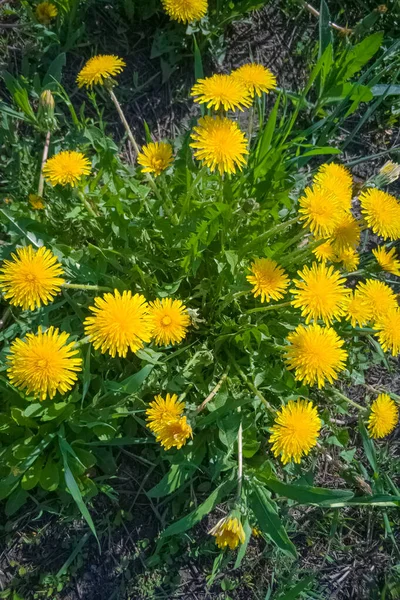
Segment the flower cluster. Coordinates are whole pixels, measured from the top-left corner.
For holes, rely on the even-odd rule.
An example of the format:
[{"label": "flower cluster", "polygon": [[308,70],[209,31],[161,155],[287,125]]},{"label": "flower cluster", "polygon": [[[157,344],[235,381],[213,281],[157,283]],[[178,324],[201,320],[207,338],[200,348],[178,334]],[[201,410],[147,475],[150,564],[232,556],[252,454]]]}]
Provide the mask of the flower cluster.
[{"label": "flower cluster", "polygon": [[185,406],[184,402],[179,402],[176,394],[171,395],[167,394],[165,399],[159,395],[150,403],[150,407],[146,410],[148,428],[154,433],[158,442],[167,450],[173,447],[180,449],[192,435],[192,429],[187,420],[186,416],[182,416]]}]

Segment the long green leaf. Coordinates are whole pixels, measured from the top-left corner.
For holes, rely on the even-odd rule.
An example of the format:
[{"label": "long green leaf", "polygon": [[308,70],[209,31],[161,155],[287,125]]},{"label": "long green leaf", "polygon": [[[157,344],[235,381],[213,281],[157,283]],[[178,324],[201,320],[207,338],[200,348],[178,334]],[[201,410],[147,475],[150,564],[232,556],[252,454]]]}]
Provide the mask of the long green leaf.
[{"label": "long green leaf", "polygon": [[354,497],[354,493],[350,490],[339,490],[291,484],[272,479],[262,481],[269,489],[280,495],[291,499],[301,504],[330,505],[339,501],[339,500],[345,502]]},{"label": "long green leaf", "polygon": [[314,579],[314,576],[308,576],[299,582],[292,588],[286,592],[276,597],[276,600],[296,600],[301,592],[302,592],[311,584]]},{"label": "long green leaf", "polygon": [[262,487],[255,484],[250,495],[250,504],[259,526],[263,533],[267,536],[286,554],[296,558],[297,556],[296,548],[289,539],[287,533],[273,504]]},{"label": "long green leaf", "polygon": [[355,497],[345,502],[340,502],[331,504],[332,507],[357,506],[389,506],[400,507],[400,496],[394,496],[382,494],[378,494],[371,496],[363,496]]},{"label": "long green leaf", "polygon": [[319,57],[321,57],[329,45],[332,41],[332,38],[330,24],[330,16],[328,7],[325,0],[321,0],[320,7],[319,30]]},{"label": "long green leaf", "polygon": [[361,417],[359,420],[359,428],[362,439],[364,450],[367,458],[374,472],[374,473],[378,473],[378,469],[375,448],[374,444],[372,440],[369,436],[364,424],[364,423]]}]

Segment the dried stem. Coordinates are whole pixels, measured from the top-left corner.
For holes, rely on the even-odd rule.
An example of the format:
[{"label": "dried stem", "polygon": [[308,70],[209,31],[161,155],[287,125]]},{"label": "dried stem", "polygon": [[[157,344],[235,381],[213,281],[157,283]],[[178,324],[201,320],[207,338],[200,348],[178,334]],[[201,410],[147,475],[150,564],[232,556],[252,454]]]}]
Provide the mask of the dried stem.
[{"label": "dried stem", "polygon": [[197,413],[200,413],[211,400],[213,399],[220,389],[222,385],[228,376],[229,368],[227,368],[227,369],[211,392],[207,397],[197,409]]},{"label": "dried stem", "polygon": [[[330,27],[347,35],[351,33],[352,33],[353,30],[349,28],[340,26],[333,22],[329,22]],[[302,5],[312,14],[316,17],[319,18],[320,16],[320,12],[307,2],[303,0],[301,0]]]},{"label": "dried stem", "polygon": [[92,291],[109,291],[109,292],[113,291],[112,288],[101,286],[85,284],[80,284],[64,283],[63,282],[62,287],[69,289],[89,290]]}]

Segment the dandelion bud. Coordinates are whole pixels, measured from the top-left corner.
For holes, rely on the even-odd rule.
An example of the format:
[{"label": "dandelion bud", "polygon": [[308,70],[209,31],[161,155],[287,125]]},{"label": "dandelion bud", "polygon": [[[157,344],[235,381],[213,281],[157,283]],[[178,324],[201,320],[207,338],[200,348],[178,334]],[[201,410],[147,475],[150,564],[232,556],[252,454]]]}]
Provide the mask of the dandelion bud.
[{"label": "dandelion bud", "polygon": [[56,125],[56,120],[54,114],[55,107],[55,103],[53,95],[50,90],[44,90],[40,95],[38,111],[38,121],[42,130],[47,131],[51,131],[55,129]]},{"label": "dandelion bud", "polygon": [[400,164],[392,162],[393,161],[388,161],[380,170],[378,175],[385,179],[388,183],[392,183],[397,180],[400,176]]},{"label": "dandelion bud", "polygon": [[39,103],[41,107],[54,110],[55,106],[54,98],[50,90],[44,90],[41,95],[40,97],[40,101]]}]

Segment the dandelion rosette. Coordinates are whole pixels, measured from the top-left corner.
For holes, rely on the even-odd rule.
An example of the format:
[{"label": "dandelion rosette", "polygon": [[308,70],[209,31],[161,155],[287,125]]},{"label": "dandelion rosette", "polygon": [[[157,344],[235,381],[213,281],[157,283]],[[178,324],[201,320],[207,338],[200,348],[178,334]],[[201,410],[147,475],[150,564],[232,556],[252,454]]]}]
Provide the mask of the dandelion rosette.
[{"label": "dandelion rosette", "polygon": [[143,147],[137,158],[138,163],[143,167],[142,171],[145,173],[152,173],[156,176],[159,176],[162,172],[168,168],[173,161],[173,154],[171,144],[164,142],[156,142],[154,143],[150,143]]},{"label": "dandelion rosette", "polygon": [[239,109],[243,112],[243,107],[248,107],[252,104],[252,99],[248,89],[241,81],[231,75],[215,74],[213,76],[198,80],[191,90],[191,96],[194,96],[194,102],[206,104],[208,108],[212,108],[215,110],[222,108],[226,111]]},{"label": "dandelion rosette", "polygon": [[80,179],[84,176],[90,174],[91,170],[91,163],[82,153],[75,151],[62,151],[46,161],[43,170],[43,174],[46,179],[50,181],[53,186],[59,184],[63,186],[70,184],[72,187],[76,186]]},{"label": "dandelion rosette", "polygon": [[245,540],[245,533],[241,521],[236,517],[230,516],[222,519],[208,532],[215,537],[215,544],[221,549],[225,549],[228,545],[233,551],[240,543],[243,544]]},{"label": "dandelion rosette", "polygon": [[208,4],[207,0],[161,0],[165,11],[172,20],[184,23],[190,23],[199,20],[205,16],[207,12]]},{"label": "dandelion rosette", "polygon": [[30,246],[16,249],[16,254],[11,254],[12,260],[5,260],[0,270],[0,289],[3,293],[5,299],[9,300],[10,304],[20,307],[24,310],[33,310],[54,300],[55,295],[59,293],[65,280],[61,277],[64,273],[63,269],[56,256],[48,249],[41,247],[36,251]]},{"label": "dandelion rosette", "polygon": [[40,2],[36,7],[35,13],[37,19],[41,24],[48,25],[51,21],[53,19],[57,16],[58,12],[57,7],[53,3],[47,2]]},{"label": "dandelion rosette", "polygon": [[301,309],[302,316],[306,318],[307,325],[312,320],[322,319],[326,324],[331,324],[333,320],[345,315],[350,290],[345,287],[345,282],[340,273],[331,266],[327,266],[324,262],[319,264],[314,262],[311,267],[305,266],[298,274],[303,280],[294,280],[295,288],[291,290],[295,298],[292,301],[292,305],[296,308]]},{"label": "dandelion rosette", "polygon": [[78,350],[74,348],[74,342],[67,344],[68,334],[52,327],[44,332],[39,326],[37,334],[28,333],[25,340],[17,338],[11,345],[10,354],[6,357],[9,367],[7,371],[11,384],[22,390],[26,390],[27,395],[32,394],[44,401],[48,396],[51,400],[57,392],[64,394],[71,390],[77,379],[77,371],[81,371],[82,359],[76,357]]},{"label": "dandelion rosette", "polygon": [[114,77],[121,73],[126,65],[124,60],[115,55],[98,55],[89,59],[77,76],[77,83],[79,88],[84,87],[91,87],[94,85],[103,85],[110,77]]},{"label": "dandelion rosette", "polygon": [[273,300],[278,300],[283,298],[289,284],[289,279],[283,268],[274,260],[267,258],[260,258],[254,260],[250,268],[251,274],[245,278],[254,286],[252,292],[255,298],[260,296],[261,302]]},{"label": "dandelion rosette", "polygon": [[294,369],[296,380],[304,382],[307,385],[314,385],[317,383],[319,388],[323,387],[326,381],[332,383],[337,378],[340,371],[344,370],[347,357],[347,352],[342,348],[344,341],[339,337],[334,329],[330,327],[322,327],[314,323],[307,327],[303,325],[299,325],[295,331],[289,334],[288,339],[290,345],[287,349],[285,358],[287,365],[290,370]]},{"label": "dandelion rosette", "polygon": [[304,225],[309,227],[312,233],[318,238],[330,238],[333,234],[334,230],[343,214],[343,209],[337,205],[335,197],[332,192],[326,190],[320,186],[317,185],[312,188],[307,187],[304,192],[303,196],[299,198],[299,208],[300,220],[305,222]]},{"label": "dandelion rosette", "polygon": [[352,326],[354,327],[358,326],[362,327],[368,324],[368,323],[372,318],[372,312],[370,302],[366,299],[364,295],[357,292],[352,292],[347,306],[346,315],[346,319],[350,321]]},{"label": "dandelion rosette", "polygon": [[184,304],[179,300],[174,300],[170,298],[162,298],[150,303],[149,311],[152,335],[157,345],[179,344],[186,336],[188,328],[190,324],[190,317]]},{"label": "dandelion rosette", "polygon": [[87,317],[84,322],[85,334],[89,335],[95,349],[99,349],[104,354],[108,352],[113,358],[117,354],[122,357],[126,357],[128,350],[135,352],[143,347],[144,342],[151,342],[151,324],[149,314],[149,307],[144,296],[138,294],[132,295],[131,291],[125,291],[121,294],[115,289],[113,294],[108,292],[101,298],[97,296],[94,300],[94,306],[88,307],[95,315]]},{"label": "dandelion rosette", "polygon": [[248,153],[246,137],[235,122],[223,117],[213,117],[206,116],[200,119],[191,136],[193,142],[189,145],[195,149],[194,156],[199,160],[203,162],[213,171],[217,169],[222,176],[225,173],[234,174],[238,168],[240,171],[246,163],[245,157]]},{"label": "dandelion rosette", "polygon": [[371,437],[377,439],[385,437],[393,431],[398,423],[399,413],[397,406],[387,393],[383,393],[378,395],[378,396],[371,406],[371,411],[368,422],[368,429]]},{"label": "dandelion rosette", "polygon": [[400,261],[397,257],[396,249],[392,248],[388,251],[383,245],[372,250],[372,252],[376,259],[380,267],[384,270],[391,273],[396,276],[400,276]]},{"label": "dandelion rosette", "polygon": [[284,465],[293,460],[296,463],[300,463],[302,455],[308,455],[311,449],[316,445],[321,426],[321,421],[318,415],[317,409],[313,406],[312,402],[307,400],[300,400],[296,401],[290,400],[287,405],[282,407],[277,413],[274,425],[271,429],[271,434],[269,441],[272,445],[271,449],[275,457],[281,456],[281,459]]},{"label": "dandelion rosette", "polygon": [[385,313],[381,313],[374,324],[374,328],[377,332],[378,341],[385,352],[391,352],[392,356],[397,356],[400,352],[400,312],[399,308],[392,308]]},{"label": "dandelion rosette", "polygon": [[376,189],[368,189],[360,194],[359,198],[363,215],[368,225],[374,233],[382,237],[386,240],[396,240],[400,238],[400,205],[395,197],[383,191]]},{"label": "dandelion rosette", "polygon": [[232,72],[232,76],[245,85],[252,97],[257,95],[261,98],[262,93],[268,93],[277,87],[277,82],[276,78],[270,70],[262,65],[257,63],[250,63],[242,66]]},{"label": "dandelion rosette", "polygon": [[365,298],[365,299],[369,304],[372,315],[372,319],[375,320],[388,312],[392,309],[396,309],[398,306],[396,296],[391,288],[383,282],[371,279],[367,279],[366,282],[360,282],[357,286],[356,291]]},{"label": "dandelion rosette", "polygon": [[352,197],[352,185],[353,183],[351,174],[347,168],[341,165],[333,163],[324,163],[319,169],[314,178],[313,183],[322,188],[334,196],[336,204],[343,210],[350,213]]}]

